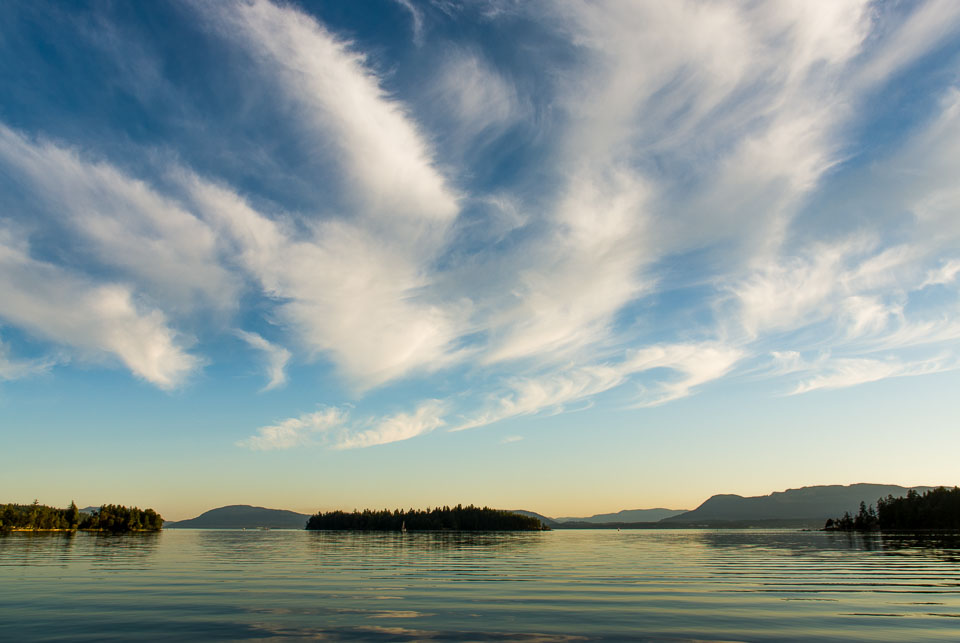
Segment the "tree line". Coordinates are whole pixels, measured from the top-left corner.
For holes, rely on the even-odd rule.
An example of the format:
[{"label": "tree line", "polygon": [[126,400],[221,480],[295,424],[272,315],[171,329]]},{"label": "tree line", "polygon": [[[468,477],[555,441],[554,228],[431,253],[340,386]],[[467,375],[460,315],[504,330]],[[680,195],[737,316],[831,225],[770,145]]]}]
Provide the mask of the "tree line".
[{"label": "tree line", "polygon": [[321,512],[311,517],[306,524],[306,530],[348,530],[371,531],[432,530],[480,531],[531,531],[549,529],[539,519],[512,512],[482,507],[456,505],[452,508],[447,506],[423,510],[372,510],[356,511],[349,513],[341,511]]},{"label": "tree line", "polygon": [[858,513],[853,516],[848,512],[838,519],[829,519],[824,528],[828,530],[842,530],[846,531],[863,530],[960,529],[960,488],[937,487],[922,494],[910,489],[905,497],[894,497],[890,495],[877,501],[875,509],[861,501]]},{"label": "tree line", "polygon": [[116,532],[139,531],[157,531],[162,529],[163,518],[152,509],[141,510],[137,507],[128,507],[117,505],[104,505],[91,513],[81,513],[73,501],[67,509],[62,509],[41,505],[35,500],[31,505],[9,504],[0,505],[0,530],[83,530]]}]

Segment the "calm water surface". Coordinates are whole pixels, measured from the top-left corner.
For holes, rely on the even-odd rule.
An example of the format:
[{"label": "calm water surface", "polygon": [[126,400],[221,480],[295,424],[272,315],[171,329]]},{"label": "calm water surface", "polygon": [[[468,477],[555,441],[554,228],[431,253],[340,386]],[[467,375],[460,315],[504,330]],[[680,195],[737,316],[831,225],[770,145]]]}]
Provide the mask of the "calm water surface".
[{"label": "calm water surface", "polygon": [[340,532],[167,530],[161,533],[112,536],[89,534],[0,534],[0,640],[224,640],[296,637],[330,640],[681,640],[776,641],[785,640],[960,641],[960,547],[955,539],[778,531],[605,530],[496,534],[409,533],[369,534]]}]

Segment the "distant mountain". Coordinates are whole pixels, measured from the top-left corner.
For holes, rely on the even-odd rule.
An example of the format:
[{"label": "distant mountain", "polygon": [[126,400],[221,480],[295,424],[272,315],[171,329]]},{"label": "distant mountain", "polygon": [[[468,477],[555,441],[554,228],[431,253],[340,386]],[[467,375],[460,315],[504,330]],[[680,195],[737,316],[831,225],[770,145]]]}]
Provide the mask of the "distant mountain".
[{"label": "distant mountain", "polygon": [[553,519],[558,522],[614,523],[657,522],[680,514],[687,513],[689,510],[676,510],[660,508],[646,509],[623,510],[616,513],[598,514],[588,517],[560,517]]},{"label": "distant mountain", "polygon": [[[710,526],[750,526],[800,526],[822,526],[826,519],[842,516],[844,512],[856,513],[861,501],[874,505],[878,499],[890,495],[897,497],[905,496],[909,489],[900,486],[861,483],[849,485],[812,486],[772,493],[764,496],[746,497],[729,494],[714,495],[694,510],[662,520],[659,524],[666,527],[671,525],[684,526],[699,524]],[[912,487],[921,493],[932,487]]]},{"label": "distant mountain", "polygon": [[510,510],[515,513],[539,519],[544,525],[552,527],[557,525],[557,521],[537,513],[529,511],[523,510]]},{"label": "distant mountain", "polygon": [[666,517],[678,515],[687,510],[674,510],[658,508],[654,509],[625,510],[617,513],[609,514],[599,514],[586,518],[550,518],[534,512],[523,510],[513,510],[514,512],[539,519],[545,525],[558,528],[568,527],[589,528],[593,525],[606,525],[613,526],[634,525],[640,523],[649,526],[654,524]]},{"label": "distant mountain", "polygon": [[226,529],[259,528],[286,529],[304,529],[307,521],[311,516],[286,510],[271,509],[246,505],[232,505],[210,510],[195,518],[179,521],[169,521],[164,523],[163,528]]}]

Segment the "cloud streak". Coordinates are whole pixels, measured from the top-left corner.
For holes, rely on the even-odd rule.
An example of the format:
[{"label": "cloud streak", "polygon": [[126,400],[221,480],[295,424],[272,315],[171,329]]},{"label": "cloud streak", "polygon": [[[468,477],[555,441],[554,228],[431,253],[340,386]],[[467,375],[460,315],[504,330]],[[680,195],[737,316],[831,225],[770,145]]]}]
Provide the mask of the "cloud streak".
[{"label": "cloud streak", "polygon": [[226,36],[253,54],[254,60],[275,83],[282,96],[302,110],[300,126],[320,144],[330,141],[336,146],[345,176],[353,185],[352,195],[362,210],[389,227],[420,222],[449,221],[458,213],[457,198],[432,162],[430,150],[414,123],[407,117],[401,104],[390,99],[360,53],[350,49],[349,43],[339,40],[308,15],[289,6],[280,6],[264,0],[254,0],[205,8]]},{"label": "cloud streak", "polygon": [[250,346],[265,353],[267,364],[267,373],[269,380],[263,391],[267,391],[281,387],[287,382],[286,367],[291,357],[290,351],[282,347],[271,343],[258,334],[247,331],[237,330],[236,335]]},{"label": "cloud streak", "polygon": [[313,354],[327,354],[360,389],[368,389],[420,369],[438,369],[453,359],[451,344],[456,336],[455,321],[457,310],[418,296],[430,283],[417,248],[405,246],[401,238],[382,243],[363,227],[340,221],[327,221],[316,225],[306,237],[297,236],[291,225],[270,218],[257,211],[232,190],[189,175],[183,179],[197,208],[235,249],[242,268],[255,279],[266,294],[278,300],[279,315]]},{"label": "cloud streak", "polygon": [[343,425],[347,417],[344,411],[336,408],[329,408],[287,419],[272,425],[261,427],[256,434],[240,442],[236,445],[259,451],[291,449],[295,447],[308,445],[319,434],[335,429]]},{"label": "cloud streak", "polygon": [[412,413],[401,412],[381,417],[373,417],[358,421],[352,419],[347,411],[336,408],[330,408],[284,420],[276,424],[260,428],[255,434],[237,444],[254,450],[280,450],[319,443],[338,450],[364,448],[407,440],[431,432],[445,424],[443,417],[446,408],[439,400],[428,400],[419,404]]},{"label": "cloud streak", "polygon": [[44,359],[22,360],[17,360],[10,357],[8,347],[0,340],[0,380],[7,381],[11,381],[25,378],[48,372],[47,371],[55,364],[55,360],[50,358]]},{"label": "cloud streak", "polygon": [[163,312],[140,305],[130,289],[120,284],[98,284],[53,265],[31,258],[25,243],[0,229],[0,317],[42,338],[74,348],[81,356],[94,360],[110,356],[117,358],[135,375],[163,389],[175,388],[200,366],[201,360],[186,351],[184,340],[169,326]]},{"label": "cloud streak", "polygon": [[796,395],[818,390],[825,390],[845,388],[896,377],[905,377],[925,375],[960,368],[960,363],[940,357],[931,359],[908,362],[903,362],[894,359],[888,360],[857,358],[827,359],[819,365],[819,373],[801,381],[789,395]]},{"label": "cloud streak", "polygon": [[726,375],[745,354],[738,348],[712,343],[657,345],[630,351],[621,362],[561,368],[544,375],[511,378],[507,383],[507,391],[494,396],[479,413],[470,416],[451,430],[457,431],[485,426],[510,418],[548,411],[557,412],[563,410],[564,405],[585,400],[623,385],[634,375],[659,369],[671,370],[675,375],[641,391],[630,404],[635,408],[656,406],[691,395],[695,388]]},{"label": "cloud streak", "polygon": [[239,288],[237,281],[220,262],[215,234],[210,228],[174,200],[159,193],[145,182],[129,176],[108,163],[84,159],[76,151],[47,142],[33,141],[0,123],[0,162],[12,175],[20,177],[32,196],[42,203],[44,211],[58,224],[66,227],[74,237],[73,251],[81,253],[78,261],[88,260],[117,269],[125,276],[141,284],[145,292],[166,307],[187,310],[201,308],[229,309],[235,306]]}]

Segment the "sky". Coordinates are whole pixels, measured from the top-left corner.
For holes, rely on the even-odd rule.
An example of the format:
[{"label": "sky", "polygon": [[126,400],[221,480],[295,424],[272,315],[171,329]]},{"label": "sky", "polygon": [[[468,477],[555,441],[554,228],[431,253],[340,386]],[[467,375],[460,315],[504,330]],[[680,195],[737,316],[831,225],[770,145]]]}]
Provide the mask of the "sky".
[{"label": "sky", "polygon": [[0,502],[148,505],[176,520],[225,504],[251,504],[302,511],[469,503],[571,516],[649,507],[693,508],[715,492],[754,495],[812,484],[960,484],[960,186],[960,2],[944,1],[639,2],[384,0],[377,2],[12,2],[0,8]]}]

